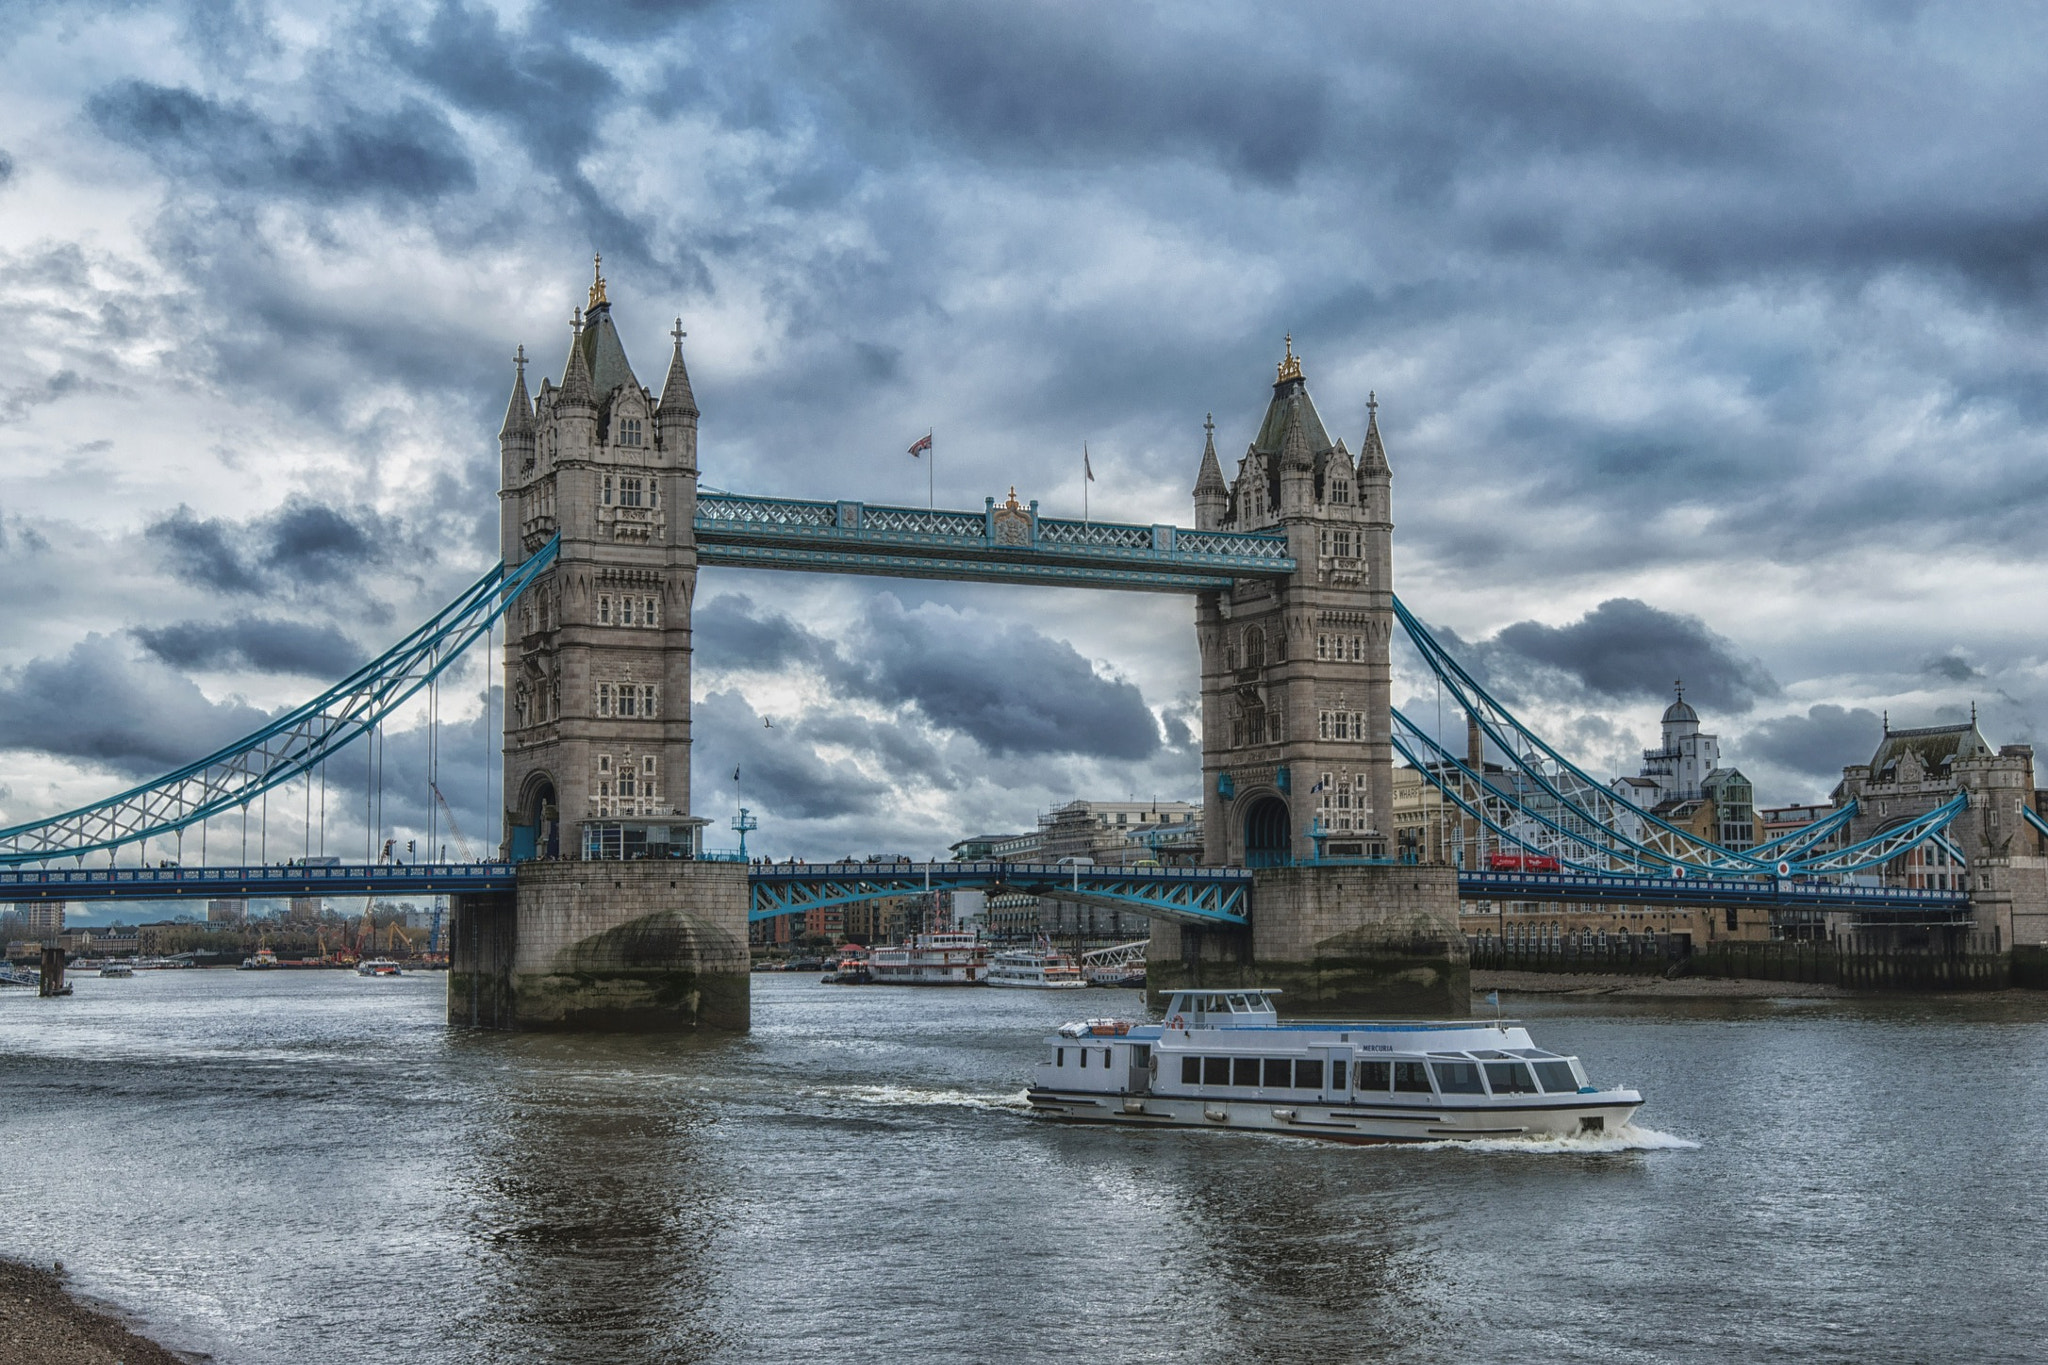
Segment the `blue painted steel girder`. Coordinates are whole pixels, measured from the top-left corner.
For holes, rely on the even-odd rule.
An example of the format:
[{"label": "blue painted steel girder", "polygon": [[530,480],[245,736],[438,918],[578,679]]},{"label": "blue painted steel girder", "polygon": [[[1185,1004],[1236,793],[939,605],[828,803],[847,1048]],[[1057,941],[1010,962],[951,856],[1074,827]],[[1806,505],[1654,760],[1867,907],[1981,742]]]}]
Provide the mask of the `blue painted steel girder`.
[{"label": "blue painted steel girder", "polygon": [[1466,900],[1551,901],[1620,904],[1684,905],[1715,908],[1748,905],[1782,908],[1853,910],[1859,912],[1956,912],[1968,917],[1968,894],[1961,892],[1854,886],[1789,880],[1706,877],[1680,879],[1562,873],[1475,872],[1459,872],[1459,897]]},{"label": "blue painted steel girder", "polygon": [[302,896],[346,896],[511,891],[516,883],[515,865],[509,863],[458,864],[376,864],[293,866],[221,866],[178,868],[89,868],[0,871],[0,901],[71,900],[139,900],[207,898],[262,899]]},{"label": "blue painted steel girder", "polygon": [[991,498],[980,512],[754,497],[706,491],[700,495],[694,522],[699,564],[924,578],[1185,593],[1222,590],[1240,578],[1285,576],[1296,568],[1283,536],[1039,517],[1035,506],[996,505]]},{"label": "blue painted steel girder", "polygon": [[750,868],[751,919],[758,920],[894,896],[923,894],[926,890],[993,889],[1044,895],[1127,910],[1181,923],[1247,925],[1252,873],[1239,868],[1142,868],[976,862],[972,863],[900,863],[770,864]]}]

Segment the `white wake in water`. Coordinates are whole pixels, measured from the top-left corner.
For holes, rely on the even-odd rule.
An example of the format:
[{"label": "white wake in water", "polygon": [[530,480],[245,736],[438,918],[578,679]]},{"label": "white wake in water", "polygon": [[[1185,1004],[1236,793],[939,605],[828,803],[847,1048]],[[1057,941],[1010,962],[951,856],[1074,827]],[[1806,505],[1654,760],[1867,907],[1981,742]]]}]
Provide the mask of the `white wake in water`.
[{"label": "white wake in water", "polygon": [[1440,1150],[1535,1154],[1596,1154],[1641,1151],[1694,1150],[1701,1146],[1699,1142],[1628,1123],[1612,1132],[1593,1134],[1583,1133],[1565,1137],[1543,1136],[1449,1140],[1418,1145],[1426,1148]]},{"label": "white wake in water", "polygon": [[823,1088],[805,1092],[812,1095],[881,1107],[957,1107],[989,1111],[1030,1112],[1026,1092],[1021,1090],[1012,1094],[979,1094],[951,1089],[930,1089],[892,1085]]}]

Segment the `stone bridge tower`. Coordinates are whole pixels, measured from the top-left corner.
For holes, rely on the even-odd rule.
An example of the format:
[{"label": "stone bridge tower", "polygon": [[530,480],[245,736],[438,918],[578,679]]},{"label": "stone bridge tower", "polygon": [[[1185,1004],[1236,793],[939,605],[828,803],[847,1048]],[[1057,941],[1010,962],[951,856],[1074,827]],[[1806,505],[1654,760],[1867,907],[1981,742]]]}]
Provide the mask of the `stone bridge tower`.
[{"label": "stone bridge tower", "polygon": [[1276,866],[1316,857],[1385,857],[1391,842],[1392,784],[1389,733],[1389,649],[1392,624],[1390,472],[1371,400],[1359,455],[1328,436],[1289,340],[1261,426],[1228,483],[1221,473],[1210,425],[1194,495],[1198,530],[1281,531],[1300,569],[1288,580],[1246,580],[1230,591],[1202,595],[1197,604],[1203,703],[1206,862]]},{"label": "stone bridge tower", "polygon": [[1254,868],[1250,929],[1201,929],[1156,922],[1148,958],[1148,980],[1155,993],[1188,984],[1280,986],[1286,1011],[1463,1014],[1469,1007],[1469,973],[1453,868],[1393,864],[1390,645],[1393,623],[1390,475],[1372,399],[1357,456],[1327,434],[1289,339],[1262,423],[1230,480],[1223,478],[1210,425],[1194,493],[1198,529],[1281,532],[1299,568],[1285,580],[1249,580],[1196,601],[1203,698],[1205,862]]},{"label": "stone bridge tower", "polygon": [[600,274],[578,319],[559,387],[546,379],[529,399],[522,360],[501,434],[501,556],[514,567],[559,533],[559,557],[508,616],[505,647],[506,733],[504,777],[509,855],[516,861],[535,857],[628,856],[694,841],[689,812],[691,609],[697,571],[694,538],[698,411],[683,360],[680,323],[660,400],[637,381],[620,341]]},{"label": "stone bridge tower", "polygon": [[595,1027],[652,1030],[748,1025],[747,880],[738,864],[695,861],[702,821],[690,817],[691,612],[697,571],[695,536],[698,410],[682,355],[680,322],[660,398],[639,383],[621,346],[600,272],[577,319],[560,386],[546,380],[529,396],[522,352],[501,435],[501,555],[515,567],[559,534],[558,558],[523,595],[506,622],[504,769],[507,856],[519,865],[515,893],[454,897],[448,993],[450,1022],[508,1029]]}]

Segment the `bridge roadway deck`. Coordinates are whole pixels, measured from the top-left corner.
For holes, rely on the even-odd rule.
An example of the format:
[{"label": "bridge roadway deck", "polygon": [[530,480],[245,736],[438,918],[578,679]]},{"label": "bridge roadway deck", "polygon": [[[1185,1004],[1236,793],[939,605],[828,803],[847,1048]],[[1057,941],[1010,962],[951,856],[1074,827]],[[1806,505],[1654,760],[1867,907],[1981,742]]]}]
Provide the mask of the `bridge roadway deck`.
[{"label": "bridge roadway deck", "polygon": [[[1253,874],[1244,868],[1121,867],[987,862],[875,863],[757,863],[748,868],[755,920],[931,889],[1007,889],[1114,906],[1185,923],[1246,924],[1250,917]],[[482,863],[0,869],[0,901],[205,899],[509,892],[516,886],[516,864]],[[1708,906],[1752,905],[1790,909],[1843,909],[1869,914],[1905,914],[1968,917],[1969,903],[1965,892],[1834,885],[1794,880],[1672,879],[1556,873],[1460,872],[1460,899]]]}]

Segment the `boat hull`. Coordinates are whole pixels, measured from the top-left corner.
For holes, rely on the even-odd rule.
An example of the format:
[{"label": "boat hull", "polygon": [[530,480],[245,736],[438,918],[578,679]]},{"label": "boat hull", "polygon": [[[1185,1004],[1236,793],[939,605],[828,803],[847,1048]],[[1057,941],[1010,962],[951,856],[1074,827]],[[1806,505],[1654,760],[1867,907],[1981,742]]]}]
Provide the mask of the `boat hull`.
[{"label": "boat hull", "polygon": [[1629,1122],[1642,1100],[1617,1099],[1611,1091],[1577,1101],[1492,1106],[1412,1105],[1342,1102],[1277,1103],[1263,1100],[1067,1091],[1033,1088],[1027,1094],[1032,1111],[1057,1120],[1137,1127],[1177,1127],[1266,1132],[1352,1143],[1417,1143],[1500,1138],[1556,1138],[1614,1132]]}]

